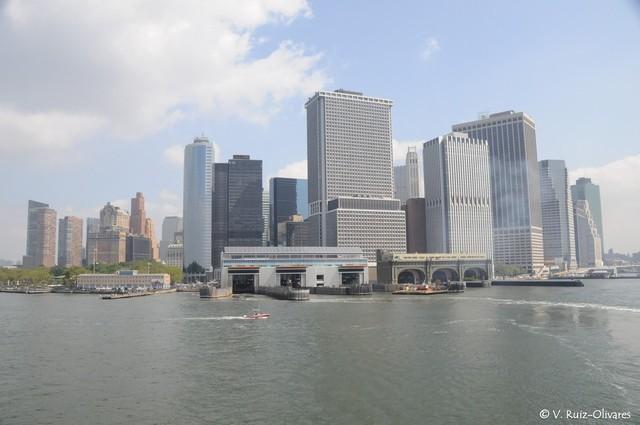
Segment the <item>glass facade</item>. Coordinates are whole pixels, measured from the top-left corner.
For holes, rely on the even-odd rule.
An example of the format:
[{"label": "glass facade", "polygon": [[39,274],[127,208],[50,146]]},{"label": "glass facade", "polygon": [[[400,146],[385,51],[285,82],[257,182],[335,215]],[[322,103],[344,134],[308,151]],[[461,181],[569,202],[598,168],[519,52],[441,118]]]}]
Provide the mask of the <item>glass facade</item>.
[{"label": "glass facade", "polygon": [[453,131],[466,133],[472,138],[488,141],[491,179],[491,197],[494,233],[494,255],[497,263],[516,265],[527,271],[537,271],[544,265],[543,254],[542,219],[539,176],[537,156],[535,124],[533,120],[522,112],[507,111],[490,115],[479,120],[452,126]]},{"label": "glass facade", "polygon": [[212,264],[214,268],[220,267],[220,256],[227,241],[227,216],[228,212],[227,207],[228,163],[216,163],[214,166],[214,178],[212,228]]},{"label": "glass facade", "polygon": [[262,202],[262,160],[251,160],[249,156],[241,155],[236,155],[225,164],[219,163],[214,166],[215,179],[213,199],[212,238],[213,242],[212,262],[215,268],[220,266],[220,254],[225,246],[262,246],[263,225]]},{"label": "glass facade", "polygon": [[205,138],[196,138],[193,143],[185,147],[184,171],[183,208],[184,254],[184,266],[186,267],[193,262],[196,262],[205,269],[211,268],[211,232],[213,173],[214,154],[212,144]]},{"label": "glass facade", "polygon": [[600,190],[599,186],[593,183],[590,178],[583,178],[578,179],[575,185],[571,185],[571,190],[572,198],[574,203],[580,200],[584,200],[588,202],[590,213],[598,231],[599,236],[601,240],[602,251],[604,254],[604,239],[603,234],[602,211],[600,194]]},{"label": "glass facade", "polygon": [[271,238],[271,244],[276,247],[285,241],[278,241],[278,223],[286,222],[293,215],[300,215],[306,218],[308,213],[307,180],[290,178],[275,177],[270,180]]}]

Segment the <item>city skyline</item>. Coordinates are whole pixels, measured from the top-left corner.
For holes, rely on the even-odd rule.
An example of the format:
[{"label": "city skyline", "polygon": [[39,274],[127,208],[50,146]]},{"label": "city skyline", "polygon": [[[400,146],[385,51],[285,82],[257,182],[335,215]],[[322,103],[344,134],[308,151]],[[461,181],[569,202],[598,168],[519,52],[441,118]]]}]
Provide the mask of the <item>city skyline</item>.
[{"label": "city skyline", "polygon": [[[141,90],[139,95],[119,103],[100,94],[105,84],[113,84],[114,93],[134,93],[141,80],[134,79],[126,60],[132,51],[117,52],[111,63],[120,68],[123,81],[100,80],[94,61],[78,62],[79,58],[93,58],[80,43],[51,36],[52,31],[82,23],[97,24],[86,36],[98,54],[113,55],[105,46],[109,36],[83,7],[67,15],[34,10],[8,1],[0,9],[1,30],[10,42],[0,48],[10,66],[3,70],[0,111],[2,167],[0,177],[6,181],[19,174],[0,196],[0,212],[10,228],[0,250],[0,258],[19,260],[24,253],[26,226],[24,206],[27,199],[44,199],[62,216],[94,217],[106,200],[128,209],[128,197],[138,189],[147,195],[147,213],[159,224],[164,216],[181,215],[181,164],[175,153],[202,132],[217,144],[218,158],[227,158],[238,150],[265,161],[264,180],[276,176],[305,177],[304,119],[300,104],[316,90],[349,87],[395,100],[394,113],[395,163],[401,163],[407,144],[416,145],[448,131],[450,124],[474,119],[480,113],[511,109],[527,111],[537,121],[538,159],[565,159],[572,183],[578,177],[589,177],[602,188],[606,250],[637,252],[640,229],[624,226],[626,216],[640,212],[640,201],[625,195],[640,188],[636,171],[640,160],[634,141],[638,139],[633,117],[635,76],[640,70],[640,60],[624,52],[632,51],[639,15],[630,3],[619,2],[613,7],[593,2],[542,3],[521,20],[512,19],[518,10],[508,3],[484,8],[474,4],[463,21],[496,19],[506,23],[469,41],[468,32],[450,29],[438,21],[412,35],[404,29],[391,36],[371,34],[380,47],[376,52],[363,49],[354,32],[365,28],[345,19],[358,11],[372,18],[384,15],[390,24],[424,22],[426,16],[445,16],[454,12],[454,5],[412,4],[415,11],[410,17],[381,2],[362,10],[357,4],[346,5],[298,2],[287,7],[263,5],[263,13],[244,21],[207,9],[201,15],[219,24],[220,32],[196,33],[195,48],[204,49],[225,33],[238,42],[228,48],[232,62],[246,65],[248,74],[289,72],[291,86],[255,80],[242,74],[242,91],[222,77],[220,85],[228,90],[196,96],[184,79],[181,92],[166,92],[166,85],[151,88],[171,96],[159,106],[152,92]],[[48,38],[67,45],[70,56],[50,67],[33,67],[28,73],[16,70],[25,55],[53,61],[43,50]],[[462,51],[476,63],[481,55],[489,53],[488,61],[500,60],[500,70],[490,66],[471,75],[449,72]],[[131,48],[141,49],[139,65],[154,67],[167,83],[177,78],[159,58],[144,52],[149,39],[131,39]],[[80,69],[84,78],[98,89],[79,99],[67,94],[85,92],[69,86],[59,69]],[[125,104],[151,111],[149,116],[121,114],[116,106]],[[528,57],[507,58],[499,53],[518,46],[529,52]],[[370,63],[381,51],[392,65],[373,70]],[[176,19],[198,23],[200,18],[187,11],[174,11]],[[169,57],[190,64],[190,52],[169,51]],[[536,31],[539,19],[552,20],[544,37]],[[594,23],[606,25],[605,37],[587,31]],[[242,42],[229,20],[244,29],[250,39]],[[116,7],[103,13],[105,17],[120,16]],[[615,109],[603,115],[601,104],[615,105]],[[141,19],[145,12],[134,8],[133,21]],[[613,18],[602,24],[598,19],[604,11]],[[506,36],[517,24],[519,31],[515,39]],[[43,16],[54,16],[45,28],[41,25]],[[515,84],[522,78],[529,80],[526,88]],[[51,187],[69,187],[58,193],[49,192]],[[112,173],[115,162],[126,173]],[[150,22],[165,30],[154,14]],[[451,101],[463,92],[465,102]],[[46,70],[51,78],[43,77],[36,68]],[[553,71],[539,65],[554,62]],[[114,27],[113,33],[122,35],[123,27]],[[192,40],[178,37],[176,45]]]}]

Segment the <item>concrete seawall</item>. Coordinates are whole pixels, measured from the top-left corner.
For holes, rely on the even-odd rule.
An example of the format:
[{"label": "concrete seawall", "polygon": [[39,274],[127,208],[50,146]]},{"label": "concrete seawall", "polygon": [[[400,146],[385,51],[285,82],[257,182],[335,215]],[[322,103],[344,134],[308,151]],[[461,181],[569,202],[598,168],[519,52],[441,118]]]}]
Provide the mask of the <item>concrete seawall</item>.
[{"label": "concrete seawall", "polygon": [[304,301],[309,300],[310,296],[309,293],[309,289],[294,289],[290,287],[281,286],[279,287],[274,287],[258,286],[255,291],[258,294],[269,296],[274,298],[283,300]]},{"label": "concrete seawall", "polygon": [[371,285],[360,285],[356,286],[351,286],[329,287],[310,287],[309,289],[310,293],[320,295],[372,295],[373,290]]},{"label": "concrete seawall", "polygon": [[206,299],[215,298],[221,298],[230,297],[232,294],[232,288],[224,287],[226,288],[220,288],[209,286],[205,286],[199,289],[200,298],[208,298]]}]

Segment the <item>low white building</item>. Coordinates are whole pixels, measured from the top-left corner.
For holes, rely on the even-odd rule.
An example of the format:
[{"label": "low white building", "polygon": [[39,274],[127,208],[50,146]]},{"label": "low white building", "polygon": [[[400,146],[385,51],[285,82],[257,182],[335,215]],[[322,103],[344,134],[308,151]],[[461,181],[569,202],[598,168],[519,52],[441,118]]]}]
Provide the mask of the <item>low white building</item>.
[{"label": "low white building", "polygon": [[76,286],[81,289],[86,290],[111,290],[115,288],[142,289],[150,290],[159,289],[170,289],[170,275],[165,273],[149,274],[140,274],[136,271],[126,270],[122,270],[112,274],[78,274]]},{"label": "low white building", "polygon": [[346,285],[361,285],[369,283],[367,259],[360,248],[332,247],[225,247],[221,257],[222,270],[221,277],[222,286],[232,287],[235,292],[252,292],[259,286],[267,286],[271,287],[286,286],[307,288],[312,287],[340,287]]}]

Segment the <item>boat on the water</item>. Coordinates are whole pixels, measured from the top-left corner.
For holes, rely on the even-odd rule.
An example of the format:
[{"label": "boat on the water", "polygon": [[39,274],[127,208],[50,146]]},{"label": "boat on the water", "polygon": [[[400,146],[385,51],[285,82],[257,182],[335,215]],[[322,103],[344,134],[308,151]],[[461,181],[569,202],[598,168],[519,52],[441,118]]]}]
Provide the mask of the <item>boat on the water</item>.
[{"label": "boat on the water", "polygon": [[252,320],[267,319],[270,317],[270,313],[264,313],[256,311],[248,315],[244,315],[243,318],[248,320]]}]

